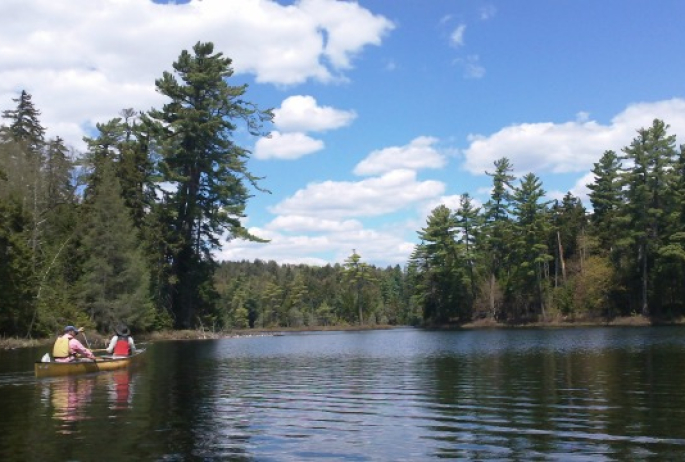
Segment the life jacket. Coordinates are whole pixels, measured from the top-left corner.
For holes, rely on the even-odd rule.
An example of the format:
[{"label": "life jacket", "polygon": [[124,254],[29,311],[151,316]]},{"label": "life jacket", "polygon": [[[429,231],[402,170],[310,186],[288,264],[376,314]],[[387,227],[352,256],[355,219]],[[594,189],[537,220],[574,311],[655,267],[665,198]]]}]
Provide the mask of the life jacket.
[{"label": "life jacket", "polygon": [[114,355],[123,356],[127,356],[131,354],[128,336],[118,335],[118,339],[115,345],[113,352]]},{"label": "life jacket", "polygon": [[60,336],[56,341],[53,347],[53,358],[66,358],[71,356],[69,348],[69,341],[70,339],[66,336]]}]

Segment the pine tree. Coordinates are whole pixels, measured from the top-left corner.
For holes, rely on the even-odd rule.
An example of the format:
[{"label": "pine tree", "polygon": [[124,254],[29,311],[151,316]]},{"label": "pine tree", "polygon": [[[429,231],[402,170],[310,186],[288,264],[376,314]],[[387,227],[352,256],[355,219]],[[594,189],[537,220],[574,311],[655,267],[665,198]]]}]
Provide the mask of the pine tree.
[{"label": "pine tree", "polygon": [[153,320],[153,312],[149,297],[149,276],[130,215],[121,196],[121,188],[115,174],[115,167],[112,161],[100,163],[99,182],[95,190],[91,192],[91,202],[84,217],[82,243],[80,250],[84,258],[83,273],[79,281],[79,289],[78,298],[83,309],[100,329],[107,330],[114,324],[123,321],[133,328],[147,329]]},{"label": "pine tree", "polygon": [[490,313],[493,319],[499,317],[496,301],[498,279],[501,285],[508,272],[507,263],[507,256],[510,250],[509,245],[511,229],[510,214],[510,208],[512,184],[516,177],[511,174],[513,167],[507,158],[502,158],[494,162],[495,169],[493,173],[485,173],[492,177],[493,186],[490,198],[484,206],[484,243],[484,253],[490,256],[486,264],[489,275],[489,299]]},{"label": "pine tree", "polygon": [[343,265],[343,269],[344,280],[351,285],[355,294],[356,304],[358,311],[358,322],[360,326],[364,324],[363,306],[364,304],[364,291],[369,284],[376,283],[377,279],[374,274],[373,268],[369,265],[361,260],[361,256],[353,248],[353,253],[345,261]]},{"label": "pine tree", "polygon": [[595,176],[595,182],[586,186],[591,190],[589,197],[593,210],[590,220],[593,227],[593,232],[599,238],[600,247],[609,255],[615,248],[615,243],[620,230],[616,218],[622,203],[621,176],[620,178],[621,164],[618,157],[614,151],[608,149],[602,156],[599,162],[594,164],[592,172]]},{"label": "pine tree", "polygon": [[[512,265],[512,276],[506,291],[509,299],[514,305],[517,310],[517,316],[522,315],[526,318],[529,314],[546,316],[545,309],[546,270],[548,262],[552,260],[547,244],[550,226],[547,210],[549,202],[541,200],[546,194],[538,177],[530,173],[522,178],[519,186],[515,189],[512,200],[513,207],[512,213],[515,218],[513,230],[513,240],[511,249]],[[531,314],[531,307],[535,308]]]},{"label": "pine tree", "polygon": [[415,249],[410,259],[411,265],[415,268],[416,300],[423,309],[423,317],[426,322],[440,324],[450,322],[457,318],[462,321],[470,318],[470,307],[467,302],[469,290],[467,274],[467,268],[456,241],[456,221],[451,211],[445,205],[440,205],[433,210],[427,220],[427,225],[418,233],[421,243]]},{"label": "pine tree", "polygon": [[10,125],[3,130],[5,135],[16,142],[24,143],[31,152],[35,153],[39,153],[44,145],[45,129],[39,121],[40,111],[36,109],[32,101],[32,96],[22,89],[20,97],[11,99],[17,104],[16,109],[3,111],[2,118],[10,120]]},{"label": "pine tree", "polygon": [[468,193],[460,195],[460,204],[455,214],[456,226],[460,231],[457,241],[462,247],[464,252],[464,257],[468,270],[470,290],[470,298],[469,303],[472,307],[477,295],[476,290],[477,285],[476,268],[478,260],[478,239],[482,225],[482,218],[479,213],[481,208],[474,207],[471,199]]},{"label": "pine tree", "polygon": [[651,127],[638,130],[638,135],[629,146],[623,149],[624,157],[632,167],[624,171],[622,177],[626,186],[625,195],[627,202],[623,210],[623,223],[628,224],[628,234],[625,241],[632,249],[635,261],[639,262],[640,312],[645,316],[650,315],[649,300],[649,292],[654,283],[650,279],[650,273],[664,238],[663,232],[667,224],[665,218],[665,209],[669,174],[675,162],[675,136],[667,133],[669,126],[655,118]]},{"label": "pine tree", "polygon": [[156,128],[155,141],[161,155],[159,167],[165,181],[175,185],[175,191],[166,191],[162,206],[170,210],[161,217],[170,220],[166,225],[172,230],[175,241],[169,243],[168,250],[174,253],[167,258],[170,264],[168,291],[177,327],[188,328],[195,324],[198,316],[209,309],[197,289],[201,282],[197,275],[212,275],[207,263],[212,261],[211,251],[221,247],[220,237],[258,239],[248,233],[241,223],[247,201],[250,196],[248,185],[258,189],[257,178],[247,170],[246,163],[250,153],[233,142],[231,138],[237,128],[236,121],[244,121],[249,132],[258,135],[261,123],[272,120],[271,113],[258,110],[254,105],[244,100],[246,86],[231,86],[226,82],[232,75],[231,60],[214,51],[213,43],[196,43],[191,54],[184,50],[173,65],[175,73],[166,72],[156,82],[157,90],[171,100],[162,109],[150,111],[143,119],[144,125]]}]

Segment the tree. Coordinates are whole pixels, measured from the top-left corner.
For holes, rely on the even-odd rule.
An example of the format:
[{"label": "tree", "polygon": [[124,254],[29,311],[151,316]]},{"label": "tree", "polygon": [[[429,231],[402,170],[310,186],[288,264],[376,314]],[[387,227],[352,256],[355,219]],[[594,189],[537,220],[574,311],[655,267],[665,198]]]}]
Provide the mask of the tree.
[{"label": "tree", "polygon": [[546,194],[538,177],[530,172],[521,179],[520,184],[515,190],[512,200],[513,207],[512,214],[516,218],[512,233],[513,239],[511,251],[512,261],[512,277],[506,292],[510,299],[517,298],[515,305],[524,308],[524,316],[529,314],[531,304],[536,305],[541,315],[545,318],[545,289],[544,285],[546,264],[554,258],[549,255],[547,243],[550,227],[547,209],[549,202],[541,200]]},{"label": "tree", "polygon": [[444,204],[434,208],[427,220],[427,226],[418,233],[421,244],[416,246],[409,263],[415,270],[415,296],[419,305],[423,307],[423,317],[425,321],[440,324],[450,322],[456,318],[463,320],[470,318],[469,304],[465,304],[463,300],[468,300],[467,267],[464,259],[460,258],[459,246],[456,241],[456,222],[453,214]]},{"label": "tree", "polygon": [[78,297],[80,305],[95,325],[104,330],[121,321],[134,328],[147,329],[153,321],[153,311],[149,296],[149,276],[129,211],[121,197],[121,188],[115,174],[115,166],[111,160],[101,164],[102,171],[98,173],[99,183],[92,193],[92,198],[83,221],[83,236],[80,250],[84,258],[83,273],[78,283],[79,290]]},{"label": "tree", "polygon": [[564,284],[567,280],[567,266],[566,262],[576,256],[579,250],[579,242],[585,230],[586,224],[585,210],[580,199],[567,192],[561,202],[555,200],[551,210],[551,219],[553,227],[549,242],[550,248],[554,249],[555,261],[555,286],[559,286],[559,275]]},{"label": "tree", "polygon": [[649,302],[649,293],[651,285],[650,274],[664,237],[663,232],[666,226],[665,213],[666,196],[669,174],[675,162],[675,136],[667,133],[669,126],[655,118],[651,127],[638,130],[638,135],[629,146],[623,149],[624,157],[633,167],[623,172],[622,177],[626,187],[625,191],[626,203],[623,209],[623,222],[628,224],[625,243],[632,248],[640,267],[640,311],[645,316],[650,315]]},{"label": "tree", "polygon": [[589,197],[593,210],[590,220],[594,233],[599,239],[601,248],[608,253],[613,252],[618,234],[618,224],[616,220],[622,201],[621,179],[620,174],[621,164],[618,157],[614,151],[606,150],[598,163],[594,163],[593,173],[595,177],[594,183],[586,185],[590,190]]},{"label": "tree", "polygon": [[373,273],[373,268],[366,263],[361,261],[361,257],[353,248],[353,254],[346,259],[343,265],[344,280],[355,288],[356,298],[356,303],[358,311],[358,319],[359,325],[364,325],[363,306],[363,293],[364,289],[367,284],[377,282],[377,279]]},{"label": "tree", "polygon": [[461,194],[459,207],[455,213],[456,226],[460,231],[457,241],[463,248],[464,258],[468,268],[470,291],[470,304],[472,305],[476,297],[476,289],[477,285],[475,267],[478,259],[477,250],[478,238],[482,224],[482,220],[479,214],[480,208],[474,207],[471,199],[468,193]]},{"label": "tree", "polygon": [[22,188],[26,185],[26,189],[23,196],[24,208],[30,212],[31,221],[28,229],[31,252],[31,259],[34,273],[39,272],[42,233],[42,215],[45,209],[45,197],[44,182],[42,177],[44,140],[45,130],[39,120],[40,112],[33,104],[31,95],[23,90],[18,98],[12,99],[17,105],[16,109],[3,111],[2,117],[10,121],[9,126],[2,129],[4,140],[16,143],[18,149],[15,153],[15,162],[23,167],[14,172]]},{"label": "tree", "polygon": [[485,173],[492,178],[493,186],[490,198],[484,206],[484,253],[490,256],[487,266],[490,281],[489,288],[489,303],[491,315],[494,319],[498,317],[495,295],[497,291],[497,281],[502,279],[507,274],[506,261],[509,250],[508,245],[511,225],[509,216],[510,210],[512,183],[516,178],[510,173],[514,170],[509,160],[505,157],[494,162],[495,169],[493,173]]},{"label": "tree", "polygon": [[226,82],[232,75],[231,60],[220,53],[214,53],[213,43],[196,43],[192,54],[185,49],[173,65],[174,73],[166,72],[155,82],[158,91],[171,100],[160,110],[153,110],[143,117],[143,123],[155,130],[155,145],[160,155],[159,168],[161,180],[174,186],[173,191],[161,191],[164,196],[161,206],[169,211],[159,216],[169,222],[163,224],[173,231],[172,240],[166,250],[172,253],[166,258],[170,265],[168,293],[177,328],[192,327],[203,310],[210,309],[197,289],[201,282],[198,276],[211,278],[212,250],[221,248],[220,237],[260,240],[245,230],[241,222],[249,195],[248,185],[259,190],[258,179],[249,172],[246,165],[250,152],[236,144],[232,139],[238,120],[244,122],[249,133],[259,136],[262,123],[272,120],[271,112],[258,110],[255,105],[244,100],[246,86],[231,86]]},{"label": "tree", "polygon": [[666,225],[664,232],[666,237],[664,245],[659,248],[656,268],[659,275],[658,279],[660,288],[658,292],[669,308],[678,307],[681,311],[685,306],[685,290],[680,282],[685,278],[685,145],[681,145],[678,156],[668,178],[668,192],[666,198],[666,212],[664,217]]},{"label": "tree", "polygon": [[22,210],[21,203],[15,199],[0,196],[0,290],[2,301],[2,308],[0,312],[0,332],[6,335],[21,335],[28,331],[33,310],[33,301],[35,294],[35,284],[34,273],[31,267],[30,251],[23,236],[24,227],[27,226],[27,220]]},{"label": "tree", "polygon": [[10,120],[10,124],[5,130],[5,135],[16,142],[25,143],[27,147],[31,152],[38,153],[42,148],[44,143],[45,129],[39,121],[40,111],[36,109],[32,101],[32,96],[23,89],[20,96],[11,100],[18,104],[14,110],[4,110],[1,117]]}]

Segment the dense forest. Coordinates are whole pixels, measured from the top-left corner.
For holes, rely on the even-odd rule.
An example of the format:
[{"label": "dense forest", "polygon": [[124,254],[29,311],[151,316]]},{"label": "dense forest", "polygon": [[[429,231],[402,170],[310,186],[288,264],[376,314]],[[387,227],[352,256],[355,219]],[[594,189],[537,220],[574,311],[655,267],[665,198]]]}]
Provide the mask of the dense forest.
[{"label": "dense forest", "polygon": [[155,82],[157,91],[169,99],[162,108],[145,111],[124,108],[118,116],[98,125],[92,137],[85,138],[87,152],[75,152],[59,137],[48,139],[32,96],[25,90],[14,99],[15,107],[3,111],[0,132],[0,335],[38,337],[54,334],[65,324],[79,324],[106,332],[116,322],[127,322],[134,332],[198,328],[220,331],[228,329],[357,325],[447,325],[483,319],[505,323],[592,320],[634,315],[670,319],[681,317],[685,308],[685,150],[661,119],[636,131],[636,137],[619,151],[599,152],[589,195],[591,210],[569,192],[560,200],[548,201],[540,179],[533,172],[516,179],[513,166],[506,157],[493,163],[491,197],[479,208],[466,192],[456,211],[442,205],[431,211],[407,265],[383,268],[365,263],[355,249],[343,263],[324,266],[284,265],[271,261],[216,262],[213,255],[225,239],[261,240],[243,226],[245,207],[253,191],[263,191],[260,180],[245,167],[251,152],[235,143],[237,129],[259,137],[274,115],[245,100],[247,86],[230,86],[231,60],[214,51],[212,43],[198,43]]}]

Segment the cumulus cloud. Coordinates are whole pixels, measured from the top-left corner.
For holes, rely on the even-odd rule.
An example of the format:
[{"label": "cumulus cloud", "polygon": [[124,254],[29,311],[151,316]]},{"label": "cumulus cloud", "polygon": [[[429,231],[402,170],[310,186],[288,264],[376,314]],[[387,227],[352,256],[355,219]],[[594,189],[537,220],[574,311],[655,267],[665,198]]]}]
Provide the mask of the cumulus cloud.
[{"label": "cumulus cloud", "polygon": [[284,200],[272,208],[271,212],[283,215],[315,216],[321,218],[337,218],[355,216],[377,216],[393,212],[421,201],[427,200],[443,193],[445,186],[442,182],[432,180],[424,181],[417,181],[415,171],[404,169],[399,169],[385,173],[381,176],[362,180],[357,182],[338,181],[327,181],[310,184]]},{"label": "cumulus cloud", "polygon": [[272,159],[293,160],[316,152],[324,148],[324,143],[320,140],[314,139],[302,133],[282,133],[275,131],[268,137],[263,137],[257,140],[254,151],[254,157],[261,160]]},{"label": "cumulus cloud", "polygon": [[590,170],[594,162],[598,161],[604,151],[610,149],[617,151],[626,146],[637,136],[636,129],[650,126],[655,118],[661,119],[671,126],[670,134],[685,133],[685,100],[677,98],[658,102],[632,104],[612,119],[607,126],[587,118],[582,112],[576,120],[559,124],[548,122],[519,124],[506,127],[489,136],[471,134],[468,139],[470,144],[464,152],[465,159],[464,166],[466,170],[474,174],[482,174],[493,169],[493,161],[503,157],[509,158],[517,172],[554,173],[565,173],[584,172]]},{"label": "cumulus cloud", "polygon": [[71,0],[67,3],[48,0],[6,0],[0,3],[0,43],[7,45],[0,47],[0,108],[12,108],[11,100],[23,88],[34,96],[34,103],[42,112],[42,122],[48,129],[48,136],[61,136],[70,144],[82,148],[81,138],[95,123],[115,117],[122,108],[130,107],[141,110],[160,106],[164,99],[154,91],[154,80],[171,67],[181,50],[191,48],[198,40],[214,42],[216,51],[222,51],[232,59],[235,73],[252,73],[258,82],[280,85],[298,84],[310,80],[326,82],[344,78],[344,72],[352,67],[354,58],[370,45],[378,45],[394,26],[387,18],[372,13],[357,3],[332,0],[304,0],[285,6],[274,0],[193,0],[187,4],[165,5],[139,0]]},{"label": "cumulus cloud", "polygon": [[354,173],[358,175],[369,175],[380,174],[398,169],[407,169],[416,170],[430,168],[442,168],[446,163],[446,157],[433,146],[439,141],[436,137],[420,136],[411,141],[410,144],[403,146],[395,146],[373,151],[355,167]]},{"label": "cumulus cloud", "polygon": [[352,111],[339,110],[328,106],[318,106],[316,99],[311,96],[296,95],[289,97],[283,101],[280,108],[274,109],[274,123],[280,130],[288,132],[296,131],[303,132],[320,132],[328,130],[337,129],[349,125],[356,117],[356,113]]},{"label": "cumulus cloud", "polygon": [[280,263],[323,265],[333,262],[341,262],[350,255],[353,248],[361,255],[363,260],[371,262],[379,266],[401,264],[405,264],[415,244],[408,241],[398,231],[387,229],[375,230],[362,228],[324,234],[307,235],[303,234],[294,235],[258,228],[250,228],[251,233],[270,239],[269,244],[260,244],[252,242],[237,240],[227,243],[217,258],[223,260],[274,260]]},{"label": "cumulus cloud", "polygon": [[279,216],[266,225],[267,230],[276,230],[292,232],[298,232],[302,231],[311,232],[346,232],[358,230],[362,228],[362,224],[357,220],[340,220],[322,219],[318,217],[310,216],[288,215],[284,216]]}]

